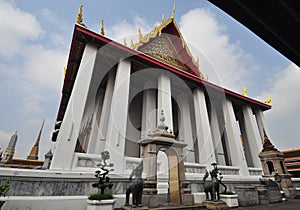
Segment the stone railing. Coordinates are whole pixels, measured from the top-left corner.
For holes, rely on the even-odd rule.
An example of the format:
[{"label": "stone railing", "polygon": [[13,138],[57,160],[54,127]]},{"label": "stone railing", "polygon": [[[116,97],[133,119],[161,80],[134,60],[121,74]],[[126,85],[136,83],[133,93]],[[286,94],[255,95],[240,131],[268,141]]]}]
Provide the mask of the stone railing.
[{"label": "stone railing", "polygon": [[260,168],[248,168],[250,176],[261,176],[262,174],[262,169]]},{"label": "stone railing", "polygon": [[74,160],[73,169],[80,170],[80,169],[85,170],[93,170],[93,171],[97,168],[98,168],[97,164],[99,164],[101,160],[101,155],[91,154],[79,153],[75,153],[74,156]]},{"label": "stone railing", "polygon": [[[196,174],[205,174],[206,172],[206,165],[204,165],[196,163],[190,163],[186,162],[184,163],[185,167],[185,173]],[[219,170],[219,172],[223,174],[224,175],[239,175],[239,167],[229,166],[218,166]]]},{"label": "stone railing", "polygon": [[240,175],[240,169],[239,167],[231,166],[218,166],[220,174],[221,172],[223,176],[224,175],[238,175],[236,176]]},{"label": "stone railing", "polygon": [[206,166],[201,164],[195,163],[190,163],[186,162],[184,163],[185,169],[185,173],[198,174],[205,174],[206,170]]}]

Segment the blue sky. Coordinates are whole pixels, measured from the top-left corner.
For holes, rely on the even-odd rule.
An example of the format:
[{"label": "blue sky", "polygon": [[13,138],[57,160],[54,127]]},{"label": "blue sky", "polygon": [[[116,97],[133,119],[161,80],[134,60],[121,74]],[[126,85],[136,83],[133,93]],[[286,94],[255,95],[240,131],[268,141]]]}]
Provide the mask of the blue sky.
[{"label": "blue sky", "polygon": [[[106,1],[48,1],[0,0],[0,108],[0,146],[6,147],[11,136],[16,129],[19,134],[15,157],[25,158],[33,145],[44,117],[46,121],[41,141],[40,156],[42,160],[46,152],[55,145],[50,138],[60,100],[63,75],[63,68],[67,63],[68,54],[74,25],[79,5],[83,5],[83,17],[85,25],[91,30],[99,31],[99,23],[103,18],[105,27],[106,36],[116,40],[138,34],[136,29],[141,28],[142,33],[146,33],[152,29],[156,21],[160,21],[163,12],[167,19],[171,14],[174,1],[139,1],[135,0],[125,1],[118,0]],[[300,97],[296,94],[300,87],[300,72],[299,68],[243,26],[215,6],[204,0],[176,0],[176,6],[175,19],[186,41],[193,48],[192,52],[199,56],[201,71],[208,76],[210,81],[224,86],[240,93],[246,84],[248,96],[262,100],[266,100],[267,94],[271,92],[273,103],[273,108],[265,114],[272,140],[279,149],[286,149],[299,147],[299,132],[300,124],[298,108],[300,104]]]}]

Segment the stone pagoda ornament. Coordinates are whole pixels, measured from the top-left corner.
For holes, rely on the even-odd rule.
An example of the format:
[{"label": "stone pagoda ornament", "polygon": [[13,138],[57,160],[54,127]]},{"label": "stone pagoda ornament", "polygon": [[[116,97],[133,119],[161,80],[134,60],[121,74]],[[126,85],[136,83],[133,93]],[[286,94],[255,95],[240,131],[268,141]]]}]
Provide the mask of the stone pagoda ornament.
[{"label": "stone pagoda ornament", "polygon": [[143,161],[144,165],[144,171],[146,178],[144,182],[143,197],[143,205],[149,207],[149,208],[158,207],[157,182],[157,155],[159,151],[165,152],[168,158],[169,164],[169,202],[173,204],[182,205],[194,205],[194,200],[193,196],[189,187],[189,182],[186,181],[185,174],[184,163],[184,159],[183,148],[187,145],[174,139],[176,137],[166,129],[169,127],[164,124],[165,118],[163,110],[162,109],[160,119],[160,123],[157,128],[148,134],[148,136],[138,141],[138,143],[141,147],[141,157]]},{"label": "stone pagoda ornament", "polygon": [[277,181],[279,177],[280,181],[280,185],[285,194],[286,198],[294,198],[297,194],[296,190],[292,183],[291,179],[291,175],[288,173],[286,165],[284,159],[284,155],[272,144],[265,131],[264,132],[264,139],[263,148],[261,152],[259,154],[259,158],[260,158],[263,170],[263,177],[269,178],[273,177],[277,179]]}]

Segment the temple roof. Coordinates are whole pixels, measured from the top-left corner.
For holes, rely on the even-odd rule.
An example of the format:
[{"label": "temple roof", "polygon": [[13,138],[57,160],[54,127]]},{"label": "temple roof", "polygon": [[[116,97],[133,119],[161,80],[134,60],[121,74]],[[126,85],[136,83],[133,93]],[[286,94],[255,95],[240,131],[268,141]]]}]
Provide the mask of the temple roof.
[{"label": "temple roof", "polygon": [[139,34],[139,41],[136,43],[131,42],[131,48],[146,54],[150,56],[163,62],[187,72],[204,79],[203,75],[199,69],[199,61],[194,59],[190,52],[188,47],[183,38],[174,19],[174,15],[172,12],[172,16],[165,21],[163,17],[161,24],[156,24],[153,30],[144,36],[142,34],[140,29],[138,30]]}]

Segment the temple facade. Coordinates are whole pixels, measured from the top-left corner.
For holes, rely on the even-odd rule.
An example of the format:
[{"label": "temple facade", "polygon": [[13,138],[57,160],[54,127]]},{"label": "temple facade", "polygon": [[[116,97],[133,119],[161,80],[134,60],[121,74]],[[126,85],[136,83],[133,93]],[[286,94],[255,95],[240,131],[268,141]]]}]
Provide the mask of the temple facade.
[{"label": "temple facade", "polygon": [[[156,24],[153,30],[144,35],[138,29],[138,41],[124,39],[124,44],[118,43],[104,36],[104,27],[99,34],[90,30],[82,23],[82,13],[75,26],[62,91],[62,96],[52,137],[56,144],[49,170],[84,171],[94,171],[100,159],[100,153],[105,150],[110,152],[116,175],[121,176],[125,174],[140,162],[141,154],[141,148],[137,142],[145,137],[159,125],[160,111],[164,111],[165,123],[169,133],[173,134],[175,139],[185,145],[181,159],[184,163],[186,174],[191,177],[195,174],[204,174],[206,168],[213,163],[217,163],[222,173],[231,177],[257,177],[262,175],[262,167],[258,156],[262,148],[264,133],[270,135],[264,118],[264,111],[271,109],[271,100],[263,102],[248,97],[245,88],[242,94],[236,93],[207,81],[200,70],[198,59],[194,59],[176,24],[173,11],[171,17]],[[162,160],[161,171],[164,164]]]}]

